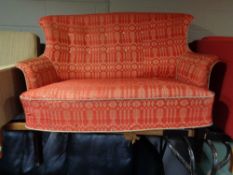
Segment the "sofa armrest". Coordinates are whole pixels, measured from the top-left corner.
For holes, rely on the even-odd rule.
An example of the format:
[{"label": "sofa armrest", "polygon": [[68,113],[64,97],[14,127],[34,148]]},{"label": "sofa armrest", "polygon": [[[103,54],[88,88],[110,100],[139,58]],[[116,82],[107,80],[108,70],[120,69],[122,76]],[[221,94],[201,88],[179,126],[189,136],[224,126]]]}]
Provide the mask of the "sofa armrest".
[{"label": "sofa armrest", "polygon": [[40,57],[34,58],[20,62],[15,66],[20,69],[23,73],[25,78],[27,90],[32,89],[38,88],[45,85],[59,81],[59,77],[57,75],[56,71],[54,67],[47,57],[42,56]]},{"label": "sofa armrest", "polygon": [[7,123],[15,116],[23,112],[20,101],[19,100],[19,96],[26,88],[23,75],[15,66],[4,66],[6,67],[1,66],[0,69],[0,78],[1,82],[0,89],[0,117],[0,128],[1,128]]},{"label": "sofa armrest", "polygon": [[180,57],[177,64],[176,79],[181,81],[184,82],[198,86],[208,88],[211,74],[211,72],[214,66],[219,60],[217,56],[195,53],[194,53],[190,51]]}]

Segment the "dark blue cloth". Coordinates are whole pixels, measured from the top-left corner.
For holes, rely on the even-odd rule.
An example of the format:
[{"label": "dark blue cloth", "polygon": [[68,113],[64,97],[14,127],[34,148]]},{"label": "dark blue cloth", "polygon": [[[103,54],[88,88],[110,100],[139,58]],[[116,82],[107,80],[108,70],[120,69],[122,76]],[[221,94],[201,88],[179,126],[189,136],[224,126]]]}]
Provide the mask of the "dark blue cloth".
[{"label": "dark blue cloth", "polygon": [[[120,134],[87,134],[65,133],[59,133],[39,132],[42,134],[43,160],[42,164],[38,167],[36,165],[35,148],[33,142],[33,132],[18,132],[4,131],[3,157],[0,161],[0,174],[6,175],[10,174],[15,175],[23,174],[28,175],[99,175],[161,175],[163,168],[163,164],[159,154],[156,148],[160,140],[155,138],[151,139],[151,144],[147,141],[141,139],[133,145],[129,142]],[[174,157],[167,150],[164,159],[164,164],[170,163],[165,166],[166,175],[176,172],[176,174],[183,175],[188,174],[185,170]],[[15,118],[15,120],[20,120],[25,116],[21,115]],[[173,167],[171,172],[168,167]]]}]

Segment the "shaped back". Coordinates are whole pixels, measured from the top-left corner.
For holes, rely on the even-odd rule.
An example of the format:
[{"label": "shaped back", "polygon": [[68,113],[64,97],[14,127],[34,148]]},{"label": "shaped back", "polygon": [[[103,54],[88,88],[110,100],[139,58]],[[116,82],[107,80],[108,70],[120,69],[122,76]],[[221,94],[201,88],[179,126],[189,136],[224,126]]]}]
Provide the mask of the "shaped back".
[{"label": "shaped back", "polygon": [[192,19],[192,15],[182,14],[156,13],[111,13],[107,14],[77,15],[55,16],[50,16],[44,17],[39,21],[45,33],[46,43],[46,49],[44,54],[49,58],[54,65],[58,74],[62,80],[78,78],[78,79],[93,78],[123,78],[146,77],[175,77],[176,63],[178,57],[188,50],[187,41],[187,33],[188,27]]}]

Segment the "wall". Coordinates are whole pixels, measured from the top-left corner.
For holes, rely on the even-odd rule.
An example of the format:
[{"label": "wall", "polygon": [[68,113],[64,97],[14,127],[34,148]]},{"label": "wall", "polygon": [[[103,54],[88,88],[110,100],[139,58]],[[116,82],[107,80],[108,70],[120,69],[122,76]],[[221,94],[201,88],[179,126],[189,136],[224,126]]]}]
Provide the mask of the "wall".
[{"label": "wall", "polygon": [[53,14],[72,14],[93,13],[123,11],[132,11],[175,12],[191,13],[195,17],[189,35],[189,41],[209,35],[220,35],[233,36],[233,14],[233,0],[157,0],[19,0],[0,0],[0,30],[5,30],[30,31],[37,33],[41,38],[42,42],[44,41],[43,33],[42,32],[38,25],[38,19],[42,16]]},{"label": "wall", "polygon": [[109,6],[108,0],[0,0],[0,30],[26,31],[30,31],[35,33],[40,36],[42,42],[44,42],[44,38],[43,33],[40,28],[38,24],[39,19],[41,16],[57,14],[77,14],[90,13],[109,12]]},{"label": "wall", "polygon": [[145,12],[143,11],[160,12],[177,12],[190,13],[195,17],[189,32],[189,41],[195,40],[208,35],[220,35],[233,36],[233,1],[231,0],[171,0],[110,0],[110,11],[114,12],[117,11],[138,11]]}]

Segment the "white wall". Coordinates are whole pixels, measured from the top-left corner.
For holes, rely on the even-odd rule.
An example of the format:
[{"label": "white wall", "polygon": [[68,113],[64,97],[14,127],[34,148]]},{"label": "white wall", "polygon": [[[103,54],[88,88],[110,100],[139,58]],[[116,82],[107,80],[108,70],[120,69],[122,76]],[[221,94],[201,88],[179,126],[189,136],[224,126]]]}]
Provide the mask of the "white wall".
[{"label": "white wall", "polygon": [[161,0],[0,0],[0,30],[32,31],[38,34],[41,38],[42,42],[44,41],[43,33],[39,27],[38,22],[40,17],[43,16],[53,14],[72,14],[93,13],[106,12],[126,11],[169,12],[179,12],[190,13],[195,17],[189,35],[189,41],[209,35],[218,35],[233,36],[233,0]]},{"label": "white wall", "polygon": [[146,11],[153,12],[178,12],[189,13],[194,16],[194,20],[191,27],[189,34],[189,41],[200,38],[204,36],[211,35],[218,35],[233,36],[233,0],[110,0],[110,11],[114,12],[117,11],[138,11],[142,12]]},{"label": "white wall", "polygon": [[46,15],[61,14],[79,14],[90,13],[109,12],[109,5],[108,0],[0,0],[0,30],[26,31],[33,32],[40,36],[42,42],[44,42],[44,37],[43,33],[38,24],[39,18]]}]

